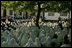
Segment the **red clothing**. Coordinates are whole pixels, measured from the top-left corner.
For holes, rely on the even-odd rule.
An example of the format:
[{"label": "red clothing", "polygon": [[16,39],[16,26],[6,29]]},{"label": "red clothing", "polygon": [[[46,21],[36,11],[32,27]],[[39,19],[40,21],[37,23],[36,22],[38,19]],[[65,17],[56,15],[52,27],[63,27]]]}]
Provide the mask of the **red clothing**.
[{"label": "red clothing", "polygon": [[8,19],[8,16],[4,17],[7,19]]},{"label": "red clothing", "polygon": [[8,16],[6,16],[5,18],[6,20],[6,24],[8,21]]}]

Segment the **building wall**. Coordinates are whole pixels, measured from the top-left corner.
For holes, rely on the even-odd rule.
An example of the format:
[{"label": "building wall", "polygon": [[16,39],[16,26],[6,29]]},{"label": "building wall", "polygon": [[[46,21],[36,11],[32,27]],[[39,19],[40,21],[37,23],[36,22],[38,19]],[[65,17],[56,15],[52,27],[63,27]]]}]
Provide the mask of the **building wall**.
[{"label": "building wall", "polygon": [[9,16],[9,9],[6,9],[6,15]]},{"label": "building wall", "polygon": [[[6,9],[6,15],[9,16],[14,16],[14,10],[13,13],[12,15],[10,15],[10,9]],[[3,9],[1,9],[1,16],[3,16]]]},{"label": "building wall", "polygon": [[54,13],[54,16],[48,16],[48,12],[46,12],[45,15],[45,20],[58,20],[59,14],[60,13]]},{"label": "building wall", "polygon": [[[60,16],[60,13],[55,12],[54,15],[55,16],[48,16],[48,12],[45,12],[44,17],[45,15],[45,20],[58,20],[59,17],[64,18],[68,18],[68,14],[67,16]],[[6,12],[7,16],[13,16],[14,18],[14,10],[12,15],[10,15],[10,10],[10,8],[9,10],[8,8]],[[3,9],[1,9],[1,16],[3,16]],[[16,14],[19,15],[19,11],[16,11]],[[21,16],[23,17],[24,15],[23,11]],[[70,19],[71,17],[71,10],[70,12]],[[36,14],[37,16],[37,13]]]},{"label": "building wall", "polygon": [[1,16],[3,16],[3,10],[1,8]]},{"label": "building wall", "polygon": [[68,18],[68,14],[67,16],[60,16],[60,13],[56,13],[58,12],[54,13],[54,16],[48,16],[48,12],[45,12],[44,17],[45,15],[45,20],[58,20],[59,16],[60,17],[63,19],[66,18],[64,19]]},{"label": "building wall", "polygon": [[[10,15],[10,9],[6,9],[6,15],[8,16],[13,16],[14,18],[14,12],[13,10],[12,15]],[[3,16],[3,9],[1,9],[1,16]],[[19,15],[19,11],[17,11],[16,14]],[[23,14],[22,15],[23,17]]]}]

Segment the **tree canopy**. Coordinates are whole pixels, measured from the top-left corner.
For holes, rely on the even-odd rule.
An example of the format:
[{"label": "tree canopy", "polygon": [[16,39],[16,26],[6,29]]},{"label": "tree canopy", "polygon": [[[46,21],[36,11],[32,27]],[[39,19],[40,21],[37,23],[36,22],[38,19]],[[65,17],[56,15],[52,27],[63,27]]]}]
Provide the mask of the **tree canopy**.
[{"label": "tree canopy", "polygon": [[40,13],[44,11],[47,12],[45,11],[58,12],[70,12],[71,10],[71,1],[1,1],[1,8],[5,9],[3,8],[9,8],[15,10],[13,11],[18,10],[21,12],[29,12],[33,13],[37,12],[37,20],[36,23],[37,21],[37,26],[40,26],[38,24],[39,16],[40,18]]},{"label": "tree canopy", "polygon": [[[27,11],[33,12],[37,12],[38,3],[37,5],[37,3],[38,1],[1,1],[1,8],[5,9],[3,8],[9,8],[14,10]],[[63,12],[69,12],[71,9],[71,2],[69,1],[57,1],[59,2],[55,1],[39,1],[40,5],[41,4],[42,11],[45,11],[43,10],[48,11],[61,12],[65,11]]]}]

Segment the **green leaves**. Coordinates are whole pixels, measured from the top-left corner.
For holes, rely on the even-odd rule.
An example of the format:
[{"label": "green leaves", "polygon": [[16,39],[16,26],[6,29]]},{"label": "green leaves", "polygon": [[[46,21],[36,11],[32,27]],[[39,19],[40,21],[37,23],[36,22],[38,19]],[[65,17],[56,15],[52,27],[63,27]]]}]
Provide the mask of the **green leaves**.
[{"label": "green leaves", "polygon": [[[37,1],[1,1],[1,8],[5,9],[4,8],[13,8],[14,12],[15,10],[20,10],[24,12],[26,11],[28,11],[28,12],[37,12],[37,9],[34,9],[38,7],[35,7],[36,6],[39,5],[37,4]],[[63,12],[69,12],[71,10],[71,2],[70,1],[59,1],[57,2],[57,1],[39,1],[40,4],[43,4],[43,8],[44,8],[44,10],[41,11],[44,11],[45,9],[47,9],[47,11],[62,12],[63,11]],[[20,7],[21,5],[22,7]],[[59,4],[60,4],[60,7]],[[46,6],[47,6],[47,7]],[[45,7],[46,7],[46,8]]]}]

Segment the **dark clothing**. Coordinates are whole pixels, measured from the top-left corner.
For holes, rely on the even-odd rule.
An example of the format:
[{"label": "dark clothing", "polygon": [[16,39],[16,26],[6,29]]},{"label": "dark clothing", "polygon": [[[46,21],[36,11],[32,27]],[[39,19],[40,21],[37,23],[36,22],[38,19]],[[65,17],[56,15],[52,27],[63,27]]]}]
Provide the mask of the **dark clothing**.
[{"label": "dark clothing", "polygon": [[59,23],[58,26],[60,26],[61,30],[63,30],[62,23]]},{"label": "dark clothing", "polygon": [[65,44],[69,44],[68,36],[66,34],[64,37],[64,42]]},{"label": "dark clothing", "polygon": [[57,39],[58,35],[57,37],[57,34],[53,34],[55,35],[52,37]]}]

